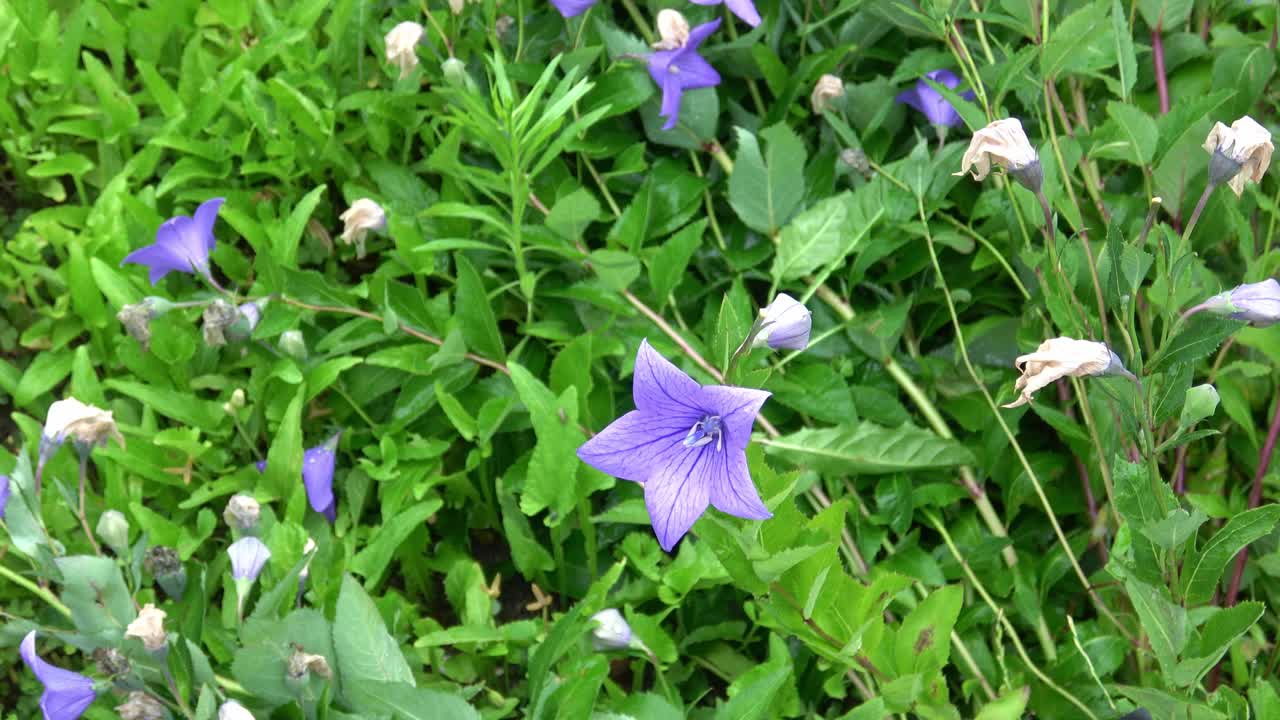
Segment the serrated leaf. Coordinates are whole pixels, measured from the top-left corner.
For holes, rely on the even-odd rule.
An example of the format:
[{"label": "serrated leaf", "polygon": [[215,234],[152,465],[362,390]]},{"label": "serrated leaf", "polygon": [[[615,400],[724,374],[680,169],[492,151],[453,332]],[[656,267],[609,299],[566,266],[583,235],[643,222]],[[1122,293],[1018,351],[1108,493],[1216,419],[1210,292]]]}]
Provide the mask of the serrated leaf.
[{"label": "serrated leaf", "polygon": [[733,172],[729,179],[729,202],[741,220],[754,230],[772,236],[776,235],[800,206],[805,194],[804,165],[807,155],[804,145],[792,130],[784,125],[775,125],[760,132],[760,137],[767,143],[763,155],[756,136],[741,128],[735,128],[738,146]]},{"label": "serrated leaf", "polygon": [[527,410],[538,441],[534,448],[520,500],[520,508],[526,515],[533,515],[545,510],[552,510],[547,524],[557,525],[565,519],[577,504],[578,488],[575,480],[580,463],[576,455],[576,449],[584,439],[576,424],[578,402],[576,388],[571,386],[558,397],[539,379],[519,364],[510,363],[511,379],[516,391]]},{"label": "serrated leaf", "polygon": [[469,260],[458,252],[454,257],[457,268],[457,285],[455,302],[456,316],[464,339],[469,349],[490,359],[501,361],[505,359],[505,350],[497,322],[481,277]]},{"label": "serrated leaf", "polygon": [[1112,101],[1107,103],[1107,113],[1120,129],[1121,136],[1128,144],[1132,152],[1131,160],[1140,165],[1149,165],[1153,160],[1158,141],[1158,130],[1155,121],[1145,113],[1132,105]]},{"label": "serrated leaf", "polygon": [[1136,80],[1137,68],[1136,57],[1133,40],[1125,9],[1120,0],[1112,0],[1111,18],[1115,40],[1115,48],[1117,60],[1117,74],[1121,100],[1126,102],[1130,100],[1131,92]]},{"label": "serrated leaf", "polygon": [[1167,674],[1172,672],[1178,656],[1186,642],[1186,610],[1172,602],[1165,587],[1157,587],[1130,577],[1125,583],[1125,588],[1140,619],[1162,671]]},{"label": "serrated leaf", "polygon": [[1097,42],[1100,38],[1107,39],[1109,45],[1113,44],[1105,34],[1112,31],[1107,19],[1108,7],[1100,3],[1090,3],[1073,12],[1053,28],[1041,54],[1041,76],[1049,80],[1060,74],[1084,67],[1089,61],[1088,43]]},{"label": "serrated leaf", "polygon": [[1182,586],[1185,604],[1191,606],[1203,604],[1210,600],[1226,566],[1236,554],[1250,543],[1270,533],[1280,520],[1280,505],[1269,505],[1242,512],[1234,517],[1199,550],[1192,553],[1184,564]]},{"label": "serrated leaf", "polygon": [[776,284],[801,278],[819,268],[837,262],[854,250],[866,236],[869,226],[850,228],[848,223],[851,194],[845,193],[825,199],[794,218],[781,233],[771,272]]},{"label": "serrated leaf", "polygon": [[1189,688],[1199,683],[1202,677],[1210,671],[1226,653],[1236,639],[1243,635],[1263,614],[1266,606],[1260,602],[1244,602],[1229,608],[1218,608],[1201,627],[1195,640],[1190,643],[1170,679],[1177,686]]},{"label": "serrated leaf", "polygon": [[1158,372],[1176,363],[1185,362],[1194,362],[1211,354],[1229,337],[1247,324],[1241,321],[1201,313],[1191,317],[1182,330],[1161,347],[1149,365],[1149,372]]},{"label": "serrated leaf", "polygon": [[861,422],[856,424],[820,429],[806,429],[766,442],[766,451],[800,465],[838,474],[877,474],[971,464],[974,458],[967,448],[953,440],[944,439],[932,432],[909,424],[894,428],[883,427],[871,422]]},{"label": "serrated leaf", "polygon": [[400,649],[399,644],[388,632],[382,618],[372,600],[356,580],[350,574],[344,575],[336,606],[335,617],[339,619],[333,626],[333,643],[338,662],[338,670],[345,683],[354,683],[364,681],[415,684],[413,674]]}]

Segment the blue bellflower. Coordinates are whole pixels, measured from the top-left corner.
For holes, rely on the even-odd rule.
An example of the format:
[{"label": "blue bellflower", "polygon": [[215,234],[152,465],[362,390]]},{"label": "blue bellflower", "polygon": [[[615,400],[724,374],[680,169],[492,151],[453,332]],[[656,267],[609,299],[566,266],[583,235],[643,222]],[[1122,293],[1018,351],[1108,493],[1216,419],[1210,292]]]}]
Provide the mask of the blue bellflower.
[{"label": "blue bellflower", "polygon": [[735,15],[744,22],[753,27],[758,26],[761,22],[761,17],[752,0],[690,0],[695,4],[706,6],[724,4]]},{"label": "blue bellflower", "polygon": [[564,18],[574,17],[583,13],[591,7],[596,4],[597,0],[551,0],[551,2]]},{"label": "blue bellflower", "polygon": [[1280,321],[1280,283],[1272,278],[1260,282],[1243,284],[1213,297],[1193,310],[1203,309],[1219,315],[1226,315],[1234,319],[1247,321],[1256,327],[1268,327]]},{"label": "blue bellflower", "polygon": [[31,631],[23,639],[20,646],[20,654],[24,662],[45,688],[39,701],[44,720],[77,720],[95,700],[94,682],[86,676],[48,664],[38,656],[35,649],[36,631]]},{"label": "blue bellflower", "polygon": [[271,556],[271,552],[261,540],[253,536],[245,536],[229,546],[227,551],[231,562],[233,580],[254,582]]},{"label": "blue bellflower", "polygon": [[802,350],[807,347],[811,333],[812,319],[810,311],[801,303],[786,293],[779,293],[771,303],[761,311],[761,326],[754,340],[755,347],[767,346],[773,349],[783,349]]},{"label": "blue bellflower", "polygon": [[149,280],[153,286],[169,272],[195,273],[211,278],[209,266],[209,255],[215,246],[213,229],[221,206],[226,198],[213,198],[198,207],[193,217],[177,216],[163,223],[157,231],[155,243],[136,250],[125,257],[121,264],[131,263],[144,265],[149,268]]},{"label": "blue bellflower", "polygon": [[[304,452],[302,464],[302,477],[309,503],[312,509],[323,514],[332,523],[336,521],[336,498],[333,491],[333,482],[335,470],[336,450],[342,431],[338,431],[321,445],[308,449]],[[256,462],[255,467],[261,472],[266,472],[267,460]]]},{"label": "blue bellflower", "polygon": [[[941,94],[921,78],[914,87],[898,94],[895,99],[898,103],[905,103],[923,114],[932,126],[957,127],[961,122],[960,114]],[[953,72],[943,69],[927,73],[925,77],[952,90],[960,85],[960,80]],[[973,91],[967,91],[960,96],[969,99],[975,97]]]},{"label": "blue bellflower", "polygon": [[579,448],[577,457],[604,473],[643,484],[646,505],[660,546],[669,552],[687,532],[709,504],[726,513],[740,518],[761,520],[773,517],[761,500],[751,480],[745,454],[756,414],[771,393],[755,389],[725,386],[701,386],[654,350],[645,340],[638,349],[633,378],[633,398],[637,409],[619,418]]},{"label": "blue bellflower", "polygon": [[4,519],[6,506],[10,496],[11,486],[10,478],[4,475],[0,475],[0,520]]},{"label": "blue bellflower", "polygon": [[697,51],[700,44],[721,25],[721,19],[716,20],[700,25],[691,30],[687,41],[682,47],[654,52],[648,57],[648,68],[651,76],[662,92],[660,115],[666,119],[663,130],[672,130],[678,122],[682,95],[684,91],[717,86],[721,81],[720,75]]}]

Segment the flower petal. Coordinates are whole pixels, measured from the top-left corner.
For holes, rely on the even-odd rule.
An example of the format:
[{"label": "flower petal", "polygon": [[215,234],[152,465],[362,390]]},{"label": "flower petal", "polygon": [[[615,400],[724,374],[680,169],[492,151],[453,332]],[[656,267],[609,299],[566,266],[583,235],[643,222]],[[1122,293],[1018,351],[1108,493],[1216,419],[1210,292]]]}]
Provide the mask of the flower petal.
[{"label": "flower petal", "polygon": [[619,418],[578,448],[577,455],[582,461],[607,474],[627,480],[644,483],[667,456],[680,450],[684,439],[692,426],[701,416],[675,416],[633,410]]},{"label": "flower petal", "polygon": [[690,32],[689,38],[682,51],[691,54],[695,54],[698,47],[702,42],[719,28],[722,22],[719,17],[713,21],[696,26]]},{"label": "flower petal", "polygon": [[695,53],[688,53],[677,60],[679,70],[679,74],[675,76],[683,90],[688,90],[713,87],[721,83],[721,78],[718,72],[707,60]]},{"label": "flower petal", "polygon": [[689,530],[709,504],[710,487],[699,468],[704,455],[715,452],[713,444],[690,448],[681,447],[679,452],[670,454],[664,464],[655,470],[644,484],[645,501],[655,533],[661,547],[668,553]]},{"label": "flower petal", "polygon": [[148,279],[153,286],[171,271],[190,272],[190,263],[184,259],[176,256],[169,247],[158,244],[152,244],[136,250],[128,255],[121,261],[121,265],[128,264],[142,264],[149,268]]},{"label": "flower petal", "polygon": [[701,388],[699,384],[655,350],[645,339],[638,348],[633,377],[633,398],[638,411],[692,418],[686,425],[686,429],[704,414],[704,410],[695,404]]},{"label": "flower petal", "polygon": [[334,451],[324,446],[319,446],[305,451],[302,463],[302,476],[309,503],[314,511],[321,512],[334,507],[333,481],[336,455]]},{"label": "flower petal", "polygon": [[699,468],[710,488],[709,498],[712,505],[722,512],[740,518],[761,520],[771,518],[772,514],[763,503],[750,477],[745,453],[727,448],[725,452],[706,452]]},{"label": "flower petal", "polygon": [[199,206],[194,215],[193,229],[205,241],[205,253],[211,252],[215,246],[214,228],[220,208],[225,202],[225,198],[217,197],[209,200]]},{"label": "flower petal", "polygon": [[715,385],[702,388],[701,398],[708,414],[720,415],[724,429],[725,447],[743,450],[748,445],[755,418],[764,402],[770,397],[771,393],[762,390],[740,387]]},{"label": "flower petal", "polygon": [[662,98],[659,116],[667,118],[662,130],[670,130],[676,127],[679,117],[679,112],[683,91],[682,82],[672,73],[666,77],[662,83]]},{"label": "flower petal", "polygon": [[744,22],[753,27],[758,26],[761,22],[761,17],[751,0],[725,0],[726,7]]}]

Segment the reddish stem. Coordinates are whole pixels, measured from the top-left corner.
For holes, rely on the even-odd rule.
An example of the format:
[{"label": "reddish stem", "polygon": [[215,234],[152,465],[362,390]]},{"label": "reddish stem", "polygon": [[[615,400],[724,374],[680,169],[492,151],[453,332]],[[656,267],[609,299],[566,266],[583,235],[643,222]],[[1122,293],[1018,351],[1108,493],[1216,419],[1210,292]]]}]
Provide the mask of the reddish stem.
[{"label": "reddish stem", "polygon": [[1173,481],[1173,490],[1176,495],[1180,496],[1185,494],[1186,490],[1185,480],[1186,478],[1186,458],[1189,445],[1185,444],[1179,447],[1176,453],[1175,462],[1175,471]]},{"label": "reddish stem", "polygon": [[[1253,479],[1253,483],[1248,500],[1248,508],[1253,509],[1260,505],[1264,478],[1268,469],[1280,431],[1280,390],[1278,389],[1276,405],[1268,433],[1259,457],[1259,463]],[[1233,607],[1236,603],[1248,554],[1247,545],[1237,555],[1232,576],[1224,602],[1222,607]]]},{"label": "reddish stem", "polygon": [[1170,109],[1170,101],[1166,75],[1163,45],[1162,40],[1162,28],[1158,26],[1152,30],[1152,47],[1156,85],[1159,99],[1160,114],[1167,114]]},{"label": "reddish stem", "polygon": [[[1098,505],[1092,489],[1088,470],[1082,459],[1076,455],[1074,459],[1084,496],[1090,521],[1090,536],[1104,566],[1108,560],[1108,554],[1105,544],[1092,535],[1098,524]],[[1071,396],[1064,380],[1058,380],[1055,384],[1058,396],[1065,413],[1073,422],[1077,419]]]}]

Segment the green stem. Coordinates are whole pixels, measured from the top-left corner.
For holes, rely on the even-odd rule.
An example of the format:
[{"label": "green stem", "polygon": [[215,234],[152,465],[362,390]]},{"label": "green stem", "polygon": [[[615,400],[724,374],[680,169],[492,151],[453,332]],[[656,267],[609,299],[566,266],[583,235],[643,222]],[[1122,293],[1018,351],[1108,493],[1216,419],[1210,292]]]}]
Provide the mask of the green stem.
[{"label": "green stem", "polygon": [[656,38],[646,19],[635,4],[633,0],[622,0],[622,4],[632,19],[640,33],[644,37],[646,44],[652,45],[656,42]]},{"label": "green stem", "polygon": [[3,565],[0,565],[0,576],[27,590],[43,600],[51,607],[57,611],[68,620],[72,620],[72,613],[69,607],[64,604],[49,590],[41,587]]}]

